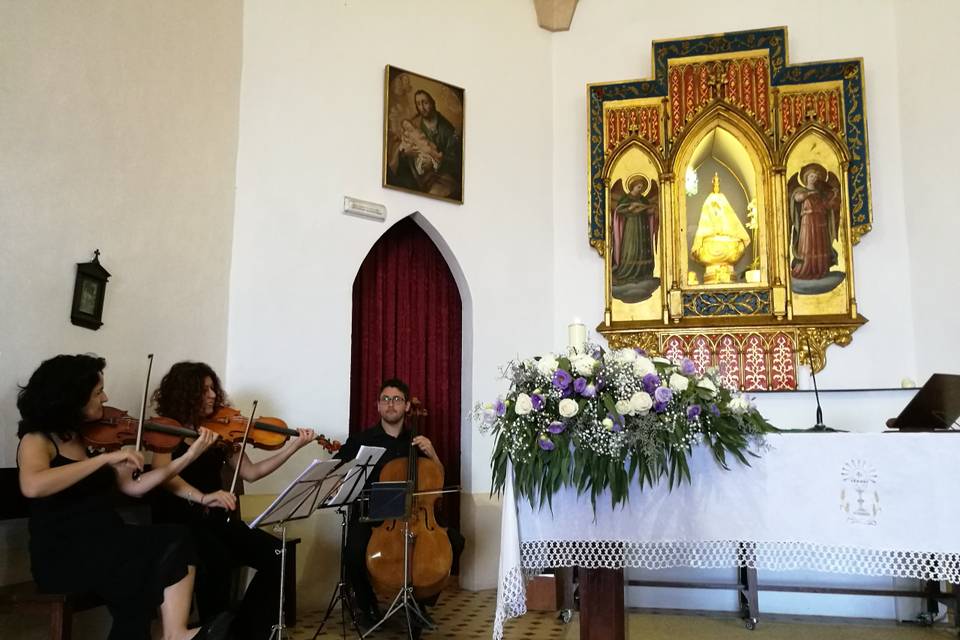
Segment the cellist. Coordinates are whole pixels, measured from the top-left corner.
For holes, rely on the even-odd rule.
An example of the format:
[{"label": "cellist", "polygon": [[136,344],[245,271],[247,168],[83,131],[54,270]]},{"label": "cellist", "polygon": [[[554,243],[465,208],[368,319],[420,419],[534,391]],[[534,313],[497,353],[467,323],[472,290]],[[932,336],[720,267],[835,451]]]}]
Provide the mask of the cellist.
[{"label": "cellist", "polygon": [[[385,452],[368,477],[368,485],[378,480],[381,469],[391,460],[408,457],[411,444],[419,448],[421,457],[426,457],[443,466],[429,438],[420,434],[411,440],[410,433],[404,427],[405,417],[411,407],[408,385],[395,377],[382,382],[377,398],[377,408],[380,419],[378,423],[365,430],[349,437],[334,458],[349,460],[355,458],[361,446],[373,446],[385,448]],[[374,524],[359,522],[359,512],[352,508],[348,529],[345,559],[347,580],[354,594],[360,625],[366,630],[374,626],[382,616],[377,604],[376,595],[371,585],[365,562],[367,547]],[[447,528],[455,560],[463,548],[463,538],[455,529]],[[426,615],[425,605],[433,602],[418,602],[422,612]]]}]

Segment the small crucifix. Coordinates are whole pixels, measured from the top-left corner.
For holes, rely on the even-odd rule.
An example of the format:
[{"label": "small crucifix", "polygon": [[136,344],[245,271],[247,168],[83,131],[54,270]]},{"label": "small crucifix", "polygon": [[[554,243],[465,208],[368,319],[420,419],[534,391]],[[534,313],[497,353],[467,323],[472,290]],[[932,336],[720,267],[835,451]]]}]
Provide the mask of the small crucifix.
[{"label": "small crucifix", "polygon": [[806,109],[804,116],[806,121],[812,121],[818,119],[818,110],[814,104],[809,104]]}]

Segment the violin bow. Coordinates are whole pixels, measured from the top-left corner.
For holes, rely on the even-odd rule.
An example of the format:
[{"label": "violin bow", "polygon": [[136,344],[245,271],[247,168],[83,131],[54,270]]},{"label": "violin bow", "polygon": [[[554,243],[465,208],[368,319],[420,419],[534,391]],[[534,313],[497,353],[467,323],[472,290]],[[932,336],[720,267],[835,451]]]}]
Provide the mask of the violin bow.
[{"label": "violin bow", "polygon": [[[254,400],[248,421],[244,433],[239,450],[241,455],[238,458],[230,488],[230,493],[235,495],[236,488],[238,481],[239,475],[243,460],[243,454],[250,430],[254,422],[256,410],[257,410],[258,400]],[[230,516],[228,516],[228,523],[230,520]]]},{"label": "violin bow", "polygon": [[[135,447],[137,453],[141,450],[146,408],[148,400],[150,378],[151,376],[154,354],[149,352],[148,357],[148,367],[139,417]],[[141,473],[138,469],[133,471],[133,480],[139,480]]]}]

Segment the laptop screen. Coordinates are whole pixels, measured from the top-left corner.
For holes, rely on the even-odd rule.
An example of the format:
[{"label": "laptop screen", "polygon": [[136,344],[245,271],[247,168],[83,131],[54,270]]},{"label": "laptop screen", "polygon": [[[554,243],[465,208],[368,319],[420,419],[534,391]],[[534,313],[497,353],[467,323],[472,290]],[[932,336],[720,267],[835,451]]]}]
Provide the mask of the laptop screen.
[{"label": "laptop screen", "polygon": [[958,425],[954,424],[960,416],[960,375],[944,374],[933,374],[890,426],[902,430],[918,430],[949,429]]}]

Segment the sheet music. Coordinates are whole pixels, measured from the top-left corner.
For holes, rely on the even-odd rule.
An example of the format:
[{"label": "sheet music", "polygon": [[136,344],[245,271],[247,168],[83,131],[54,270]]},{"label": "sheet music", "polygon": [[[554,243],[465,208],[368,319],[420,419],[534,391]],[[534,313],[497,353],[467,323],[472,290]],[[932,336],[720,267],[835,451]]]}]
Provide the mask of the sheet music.
[{"label": "sheet music", "polygon": [[337,506],[347,504],[357,499],[364,487],[369,474],[385,452],[385,448],[361,445],[355,459],[347,462],[337,469],[333,476],[342,474],[342,481],[336,493],[324,502],[324,506]]},{"label": "sheet music", "polygon": [[331,473],[342,461],[335,459],[322,460],[314,459],[294,481],[284,489],[272,503],[255,519],[250,523],[249,527],[254,528],[267,524],[308,517],[314,509],[318,498],[327,494],[321,490],[326,485],[332,488],[333,483],[327,483],[331,476],[337,476]]}]

